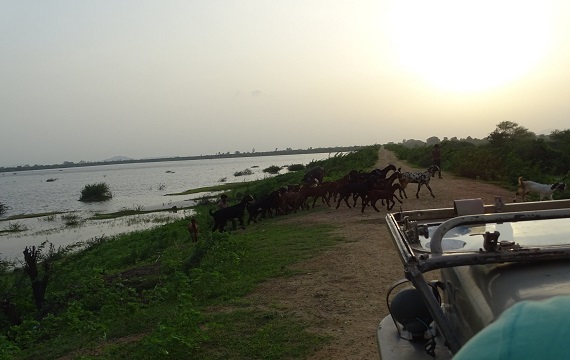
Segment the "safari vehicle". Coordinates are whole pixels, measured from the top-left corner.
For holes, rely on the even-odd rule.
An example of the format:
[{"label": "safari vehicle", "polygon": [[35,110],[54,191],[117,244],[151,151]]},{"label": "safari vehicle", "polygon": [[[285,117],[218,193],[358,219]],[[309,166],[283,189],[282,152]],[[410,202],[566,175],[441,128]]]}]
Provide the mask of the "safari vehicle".
[{"label": "safari vehicle", "polygon": [[395,283],[387,292],[386,299],[390,314],[381,321],[376,331],[381,359],[450,359],[475,335],[494,321],[508,308],[522,300],[545,300],[557,295],[570,295],[570,200],[563,200],[505,204],[497,197],[493,205],[485,205],[481,199],[456,200],[451,208],[410,211],[386,214],[386,222],[394,244],[402,261],[405,278]]}]

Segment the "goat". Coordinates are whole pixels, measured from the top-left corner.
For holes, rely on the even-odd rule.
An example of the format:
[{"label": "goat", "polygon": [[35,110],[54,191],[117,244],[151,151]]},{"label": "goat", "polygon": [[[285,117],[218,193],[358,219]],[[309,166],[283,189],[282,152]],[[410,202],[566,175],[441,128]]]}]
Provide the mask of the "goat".
[{"label": "goat", "polygon": [[[399,170],[395,170],[390,176],[385,179],[382,179],[377,182],[375,187],[374,190],[388,190],[392,188],[395,180],[398,179],[398,190],[401,188],[399,184],[400,174]],[[399,199],[396,195],[397,200],[401,203],[400,199],[403,199],[400,194],[400,198]],[[382,201],[382,206],[384,206],[384,198],[380,198]]]},{"label": "goat", "polygon": [[390,164],[385,167],[386,168],[380,169],[375,169],[370,172],[370,174],[378,176],[382,178],[385,178],[390,170],[395,171],[393,172],[397,171],[396,166],[392,164]]},{"label": "goat", "polygon": [[317,166],[307,171],[303,178],[302,182],[305,183],[314,183],[314,180],[318,181],[318,184],[322,183],[323,179],[325,175],[325,172],[323,168],[319,166]]},{"label": "goat", "polygon": [[376,206],[376,202],[381,199],[382,201],[386,200],[387,211],[391,210],[395,204],[394,197],[398,202],[403,203],[395,194],[396,190],[400,189],[400,183],[396,183],[384,189],[376,189],[370,190],[362,202],[362,213],[369,202],[376,212],[380,212]]},{"label": "goat", "polygon": [[283,187],[280,190],[281,203],[280,214],[288,214],[292,212],[292,211],[296,212],[298,206],[299,196],[299,191],[288,190],[288,189]]},{"label": "goat", "polygon": [[308,200],[309,198],[313,198],[312,208],[314,208],[317,200],[320,197],[322,202],[327,204],[330,208],[330,203],[328,198],[329,188],[330,188],[328,184],[332,183],[327,183],[322,185],[312,186],[304,185],[301,189],[301,195],[304,201]]},{"label": "goat", "polygon": [[354,203],[353,207],[356,205],[356,201],[360,196],[363,200],[369,190],[373,189],[376,181],[378,180],[376,177],[372,176],[364,181],[360,182],[348,182],[340,186],[338,190],[338,199],[336,209],[338,209],[342,201],[343,200],[350,209],[351,207],[348,202],[348,198],[353,194]]},{"label": "goat", "polygon": [[[417,183],[418,185],[416,194],[416,198],[419,198],[419,192],[422,185],[426,186],[430,192],[431,196],[435,198],[435,197],[429,184],[431,177],[433,177],[436,171],[439,171],[439,167],[436,165],[432,165],[424,172],[415,173],[409,172],[401,172],[400,174],[399,181],[401,187],[400,190],[400,198],[402,198],[402,192],[407,199],[407,195],[405,189],[409,183]],[[401,167],[398,171],[399,173],[401,169]]]},{"label": "goat", "polygon": [[565,191],[567,185],[563,182],[558,182],[551,184],[541,184],[533,181],[525,180],[524,181],[522,177],[518,177],[518,189],[514,197],[513,202],[516,202],[518,196],[520,196],[523,203],[525,200],[525,196],[531,192],[538,193],[541,202],[545,197],[549,197],[553,201],[553,194],[556,190]]},{"label": "goat", "polygon": [[249,226],[252,220],[256,224],[259,215],[261,219],[274,217],[274,212],[279,215],[281,207],[281,194],[280,189],[269,192],[269,194],[261,196],[259,199],[247,205],[246,209],[247,209],[249,216],[247,222]]},{"label": "goat", "polygon": [[[245,210],[248,204],[254,201],[253,197],[247,194],[241,201],[240,203],[224,208],[218,210],[214,212],[211,208],[209,212],[214,220],[214,225],[212,229],[212,233],[218,230],[223,233],[226,222],[237,218],[242,229],[245,229],[244,223],[243,219]],[[236,230],[235,225],[233,230]]]},{"label": "goat", "polygon": [[[364,180],[371,182],[373,187],[368,190],[376,189],[381,190],[390,187],[394,181],[398,178],[400,173],[396,171],[387,178],[383,175],[379,176],[375,175],[374,170],[372,172],[363,177],[367,180]],[[357,201],[359,197],[363,200],[366,195],[366,191],[360,191],[358,192],[353,192],[353,206],[356,206]],[[382,200],[382,206],[384,203]]]}]

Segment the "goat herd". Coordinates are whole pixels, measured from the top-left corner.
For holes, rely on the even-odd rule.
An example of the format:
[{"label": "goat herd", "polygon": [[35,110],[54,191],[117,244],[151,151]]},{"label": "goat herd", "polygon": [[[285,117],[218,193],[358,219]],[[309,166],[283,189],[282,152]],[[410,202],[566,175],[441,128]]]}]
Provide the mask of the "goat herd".
[{"label": "goat herd", "polygon": [[[343,201],[349,208],[356,206],[357,200],[361,198],[361,212],[369,205],[376,211],[380,211],[376,206],[379,199],[389,212],[397,201],[403,203],[400,199],[407,198],[405,190],[409,182],[418,184],[416,195],[418,198],[421,187],[425,185],[430,192],[431,196],[435,197],[429,184],[430,180],[439,169],[436,165],[432,165],[424,172],[415,173],[411,172],[403,172],[391,164],[382,169],[377,169],[367,172],[353,170],[343,177],[335,181],[327,181],[323,182],[324,170],[319,167],[314,168],[307,172],[301,184],[291,185],[275,190],[268,194],[257,199],[247,194],[238,204],[214,211],[210,210],[210,214],[214,220],[212,231],[218,230],[223,233],[227,221],[231,221],[235,230],[235,220],[237,219],[241,227],[245,229],[244,222],[245,211],[248,215],[247,225],[260,219],[277,215],[284,215],[302,209],[314,208],[316,203],[319,199],[330,207],[331,198],[335,203],[337,210]],[[352,207],[348,201],[352,200]],[[388,176],[389,171],[393,172]]]}]

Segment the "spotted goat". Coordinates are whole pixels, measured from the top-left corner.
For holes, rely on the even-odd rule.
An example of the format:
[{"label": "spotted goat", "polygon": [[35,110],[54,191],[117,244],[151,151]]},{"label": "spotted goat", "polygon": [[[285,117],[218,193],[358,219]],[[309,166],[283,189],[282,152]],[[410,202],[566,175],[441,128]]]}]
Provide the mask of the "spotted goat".
[{"label": "spotted goat", "polygon": [[425,170],[427,171],[414,173],[415,172],[401,172],[401,168],[397,169],[400,173],[399,179],[400,187],[399,191],[400,193],[400,198],[402,198],[402,193],[407,199],[407,195],[405,189],[409,183],[417,183],[418,185],[416,194],[416,198],[419,198],[419,192],[421,187],[425,185],[430,192],[431,196],[435,198],[435,197],[429,184],[430,180],[439,169],[438,165],[432,165]]}]

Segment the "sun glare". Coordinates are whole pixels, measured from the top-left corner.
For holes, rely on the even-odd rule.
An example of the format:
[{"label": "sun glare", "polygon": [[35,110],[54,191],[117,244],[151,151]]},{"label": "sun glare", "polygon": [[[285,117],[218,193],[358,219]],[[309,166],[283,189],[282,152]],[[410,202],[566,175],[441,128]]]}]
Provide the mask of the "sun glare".
[{"label": "sun glare", "polygon": [[458,92],[469,92],[482,91],[498,87],[527,74],[543,59],[549,50],[551,36],[549,27],[548,10],[542,1],[461,1],[447,0],[441,1],[405,0],[395,2],[390,22],[390,33],[401,65],[439,89]]}]

